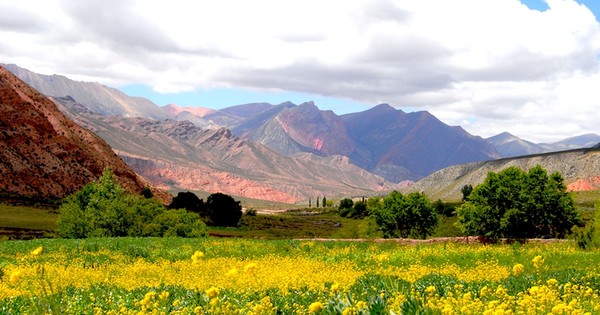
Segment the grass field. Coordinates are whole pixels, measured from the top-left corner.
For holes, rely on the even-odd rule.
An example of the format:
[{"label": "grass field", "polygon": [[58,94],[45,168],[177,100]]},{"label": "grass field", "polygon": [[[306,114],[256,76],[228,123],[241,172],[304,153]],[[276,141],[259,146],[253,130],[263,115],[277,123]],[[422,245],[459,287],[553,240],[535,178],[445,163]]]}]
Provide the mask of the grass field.
[{"label": "grass field", "polygon": [[15,206],[0,204],[0,239],[16,238],[23,239],[42,237],[50,237],[54,235],[52,231],[56,228],[58,216],[56,210],[39,208],[24,206]]},{"label": "grass field", "polygon": [[493,245],[445,243],[441,244],[403,245],[391,242],[323,242],[286,240],[145,238],[108,238],[110,239],[8,241],[0,243],[0,314],[309,314],[598,314],[600,310],[600,252],[579,251],[572,243]]}]

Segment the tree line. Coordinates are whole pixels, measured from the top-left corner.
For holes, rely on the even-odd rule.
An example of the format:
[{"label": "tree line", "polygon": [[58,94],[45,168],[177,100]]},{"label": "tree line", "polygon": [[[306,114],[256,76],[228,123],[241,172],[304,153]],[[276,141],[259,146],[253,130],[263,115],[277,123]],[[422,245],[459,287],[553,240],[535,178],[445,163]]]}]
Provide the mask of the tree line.
[{"label": "tree line", "polygon": [[[405,237],[424,238],[433,234],[439,223],[438,214],[449,216],[455,214],[458,218],[457,226],[467,235],[482,236],[492,239],[503,238],[519,239],[524,238],[563,238],[572,231],[573,227],[582,225],[581,217],[575,208],[572,196],[568,193],[564,179],[560,173],[549,173],[539,165],[525,171],[513,166],[497,173],[490,172],[482,184],[476,186],[466,185],[462,188],[463,202],[458,208],[450,207],[439,201],[432,203],[426,195],[416,192],[405,195],[395,191],[384,197],[369,198],[366,202],[354,202],[350,198],[341,199],[338,211],[342,217],[361,218],[370,215],[386,238]],[[590,228],[579,233],[592,240],[596,229]]]},{"label": "tree line", "polygon": [[68,197],[59,208],[59,215],[57,231],[60,236],[66,238],[110,237],[133,236],[137,237],[156,236],[202,237],[207,235],[207,225],[228,226],[237,226],[242,215],[240,202],[227,195],[220,193],[210,195],[205,203],[194,194],[190,192],[179,193],[173,200],[170,205],[166,206],[151,198],[153,193],[148,189],[144,189],[139,196],[126,193],[116,180],[111,170],[107,167],[98,181],[86,185],[83,189]]}]

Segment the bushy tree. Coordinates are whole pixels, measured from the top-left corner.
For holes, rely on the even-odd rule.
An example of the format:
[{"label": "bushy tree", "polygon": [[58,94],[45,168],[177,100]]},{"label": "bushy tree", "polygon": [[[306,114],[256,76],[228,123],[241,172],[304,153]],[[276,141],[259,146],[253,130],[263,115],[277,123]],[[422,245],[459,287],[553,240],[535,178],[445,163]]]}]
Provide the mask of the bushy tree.
[{"label": "bushy tree", "polygon": [[375,212],[372,213],[385,238],[389,238],[402,237],[402,238],[413,237],[424,238],[432,234],[439,223],[435,210],[428,198],[423,193],[412,193],[406,196],[396,191],[394,191],[384,198],[382,203]]},{"label": "bushy tree", "polygon": [[188,191],[189,192],[179,192],[173,199],[171,203],[168,207],[170,209],[183,209],[200,214],[202,217],[207,215],[206,207],[202,199],[200,199],[197,195],[193,193]]},{"label": "bushy tree", "polygon": [[338,208],[339,214],[343,217],[347,217],[353,207],[354,203],[352,199],[348,198],[343,198],[345,199],[340,200],[339,206]]},{"label": "bushy tree", "polygon": [[[159,204],[156,200],[143,198],[125,193],[122,188],[116,181],[111,171],[107,167],[98,181],[87,185],[80,191],[67,198],[59,209],[58,233],[63,237],[69,238],[104,237],[133,236],[164,236],[168,229],[161,228],[162,221],[161,217],[168,213],[163,205]],[[197,214],[184,215],[177,213],[170,215],[171,219],[168,223],[173,223],[179,231],[185,232],[172,233],[180,236],[193,237],[206,235],[206,227]]]},{"label": "bushy tree", "polygon": [[498,173],[490,172],[484,182],[473,189],[467,201],[457,211],[459,218],[459,225],[466,234],[484,236],[494,238],[504,237],[511,238],[545,238],[556,237],[563,238],[571,229],[575,225],[580,224],[580,218],[575,209],[572,197],[567,192],[564,180],[559,173],[554,173],[549,176],[546,170],[539,165],[526,172],[516,167],[510,167]]},{"label": "bushy tree", "polygon": [[600,248],[600,201],[595,204],[594,217],[582,228],[578,227],[574,229],[575,239],[579,247],[583,249],[596,249]]},{"label": "bushy tree", "polygon": [[464,185],[461,189],[462,196],[462,200],[464,201],[468,200],[469,195],[470,195],[473,190],[473,186],[470,184],[466,185]]},{"label": "bushy tree", "polygon": [[242,216],[242,209],[239,201],[235,201],[231,196],[221,193],[216,193],[209,196],[206,203],[207,212],[211,225],[220,226],[237,226]]}]

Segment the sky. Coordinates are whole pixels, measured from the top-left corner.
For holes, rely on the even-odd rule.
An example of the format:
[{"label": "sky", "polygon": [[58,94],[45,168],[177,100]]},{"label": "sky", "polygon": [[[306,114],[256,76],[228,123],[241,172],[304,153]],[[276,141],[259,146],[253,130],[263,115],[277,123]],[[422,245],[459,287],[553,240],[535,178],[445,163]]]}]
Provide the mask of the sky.
[{"label": "sky", "polygon": [[297,104],[313,100],[319,108],[341,114],[366,110],[380,103],[387,103],[406,112],[427,110],[449,125],[459,125],[472,134],[487,137],[506,131],[533,142],[550,142],[585,133],[600,133],[600,0],[418,0],[288,0],[222,0],[218,1],[158,0],[0,0],[0,63],[13,63],[37,73],[63,75],[75,80],[98,82],[121,89],[128,94],[147,97],[159,105],[200,106],[214,108],[257,102],[281,103],[289,100]]}]

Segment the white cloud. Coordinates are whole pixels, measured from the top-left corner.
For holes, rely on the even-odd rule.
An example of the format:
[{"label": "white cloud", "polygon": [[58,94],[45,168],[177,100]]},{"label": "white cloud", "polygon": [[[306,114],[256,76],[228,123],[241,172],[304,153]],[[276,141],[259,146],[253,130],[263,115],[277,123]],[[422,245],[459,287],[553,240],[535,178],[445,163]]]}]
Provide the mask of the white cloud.
[{"label": "white cloud", "polygon": [[505,130],[534,141],[548,141],[587,132],[600,132],[594,120],[595,109],[600,109],[600,98],[597,91],[600,83],[600,26],[589,9],[571,0],[547,0],[549,9],[543,12],[531,10],[517,0],[431,0],[409,1],[393,0],[353,1],[283,1],[271,0],[237,1],[138,0],[134,1],[0,0],[0,62],[16,63],[33,71],[62,74],[76,79],[96,81],[114,85],[144,83],[161,92],[178,92],[217,87],[271,90],[287,90],[355,100],[372,104],[386,102],[402,108],[429,110],[448,124],[462,124],[470,132],[486,137]]}]

